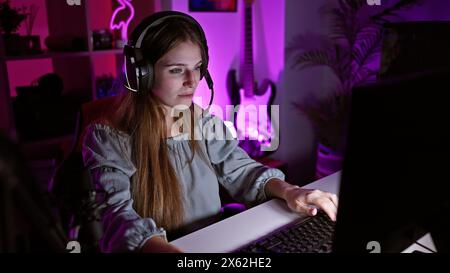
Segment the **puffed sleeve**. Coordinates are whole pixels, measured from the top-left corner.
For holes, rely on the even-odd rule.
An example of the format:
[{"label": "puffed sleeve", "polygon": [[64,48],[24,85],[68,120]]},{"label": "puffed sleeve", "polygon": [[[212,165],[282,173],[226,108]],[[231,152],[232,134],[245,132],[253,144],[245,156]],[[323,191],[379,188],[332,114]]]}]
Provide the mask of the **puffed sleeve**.
[{"label": "puffed sleeve", "polygon": [[207,153],[218,177],[219,181],[235,200],[249,206],[253,206],[267,200],[265,192],[265,186],[268,181],[273,178],[284,180],[285,176],[280,170],[265,166],[249,157],[249,156],[243,149],[238,146],[238,140],[232,136],[231,132],[221,119],[213,116],[208,116],[203,119],[203,130],[206,143]]},{"label": "puffed sleeve", "polygon": [[96,188],[101,194],[98,195],[98,199],[101,209],[100,213],[103,226],[103,236],[100,241],[100,247],[102,252],[120,252],[137,251],[144,245],[147,240],[156,235],[166,236],[165,230],[158,227],[152,218],[141,218],[133,208],[130,189],[130,179],[136,170],[130,159],[131,157],[129,137],[125,134],[105,125],[99,124],[91,124],[86,130],[82,148],[83,158],[85,166],[91,170],[92,180]]}]

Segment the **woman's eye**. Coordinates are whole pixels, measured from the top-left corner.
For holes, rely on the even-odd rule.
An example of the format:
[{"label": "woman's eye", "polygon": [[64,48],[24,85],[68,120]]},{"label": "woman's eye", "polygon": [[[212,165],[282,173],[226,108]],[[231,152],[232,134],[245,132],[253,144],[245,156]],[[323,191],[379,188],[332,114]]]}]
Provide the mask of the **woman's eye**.
[{"label": "woman's eye", "polygon": [[177,74],[182,72],[182,69],[180,68],[175,68],[168,71],[173,74]]},{"label": "woman's eye", "polygon": [[197,71],[201,70],[201,66],[197,67],[194,69]]}]

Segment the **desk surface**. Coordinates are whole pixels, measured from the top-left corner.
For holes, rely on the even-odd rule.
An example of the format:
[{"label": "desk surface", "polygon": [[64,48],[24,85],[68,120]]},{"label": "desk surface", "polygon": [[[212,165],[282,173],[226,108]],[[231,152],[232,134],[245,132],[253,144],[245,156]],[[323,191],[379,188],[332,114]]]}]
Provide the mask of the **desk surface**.
[{"label": "desk surface", "polygon": [[[280,227],[289,223],[295,219],[307,216],[290,211],[283,200],[273,199],[264,203],[249,209],[243,212],[180,238],[171,242],[173,244],[186,252],[203,253],[215,253],[230,252]],[[316,181],[302,188],[317,189],[339,194],[340,172],[331,175]]]},{"label": "desk surface", "polygon": [[[267,234],[284,225],[288,224],[298,218],[307,216],[293,212],[286,206],[285,201],[277,199],[273,199],[264,203],[254,207],[236,215],[187,235],[171,242],[173,244],[186,252],[199,253],[219,253],[230,252],[255,240]],[[334,193],[338,195],[339,191],[341,172],[340,171],[302,187],[309,189],[317,189]],[[428,233],[403,251],[403,253],[410,253],[416,251],[428,253],[437,250],[429,233]]]}]

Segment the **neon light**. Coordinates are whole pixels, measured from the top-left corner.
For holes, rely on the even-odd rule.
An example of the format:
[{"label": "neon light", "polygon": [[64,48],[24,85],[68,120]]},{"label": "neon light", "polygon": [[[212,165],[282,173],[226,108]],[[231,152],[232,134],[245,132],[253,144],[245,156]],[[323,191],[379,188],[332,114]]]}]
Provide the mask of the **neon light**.
[{"label": "neon light", "polygon": [[[132,19],[134,18],[135,12],[133,5],[131,4],[131,0],[116,0],[118,1],[120,6],[116,8],[112,15],[110,23],[110,29],[113,30],[117,29],[121,29],[121,37],[123,41],[127,41],[128,40],[127,35],[128,31],[128,27]],[[130,14],[126,21],[120,20],[118,18],[116,19],[120,22],[116,23],[115,24],[116,18],[120,11],[127,9],[128,7]]]}]

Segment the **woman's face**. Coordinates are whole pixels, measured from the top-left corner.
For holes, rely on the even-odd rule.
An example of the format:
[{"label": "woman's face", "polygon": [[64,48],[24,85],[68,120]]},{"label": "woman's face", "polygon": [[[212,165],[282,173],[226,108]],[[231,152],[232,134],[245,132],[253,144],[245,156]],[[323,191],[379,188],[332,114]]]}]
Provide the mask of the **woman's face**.
[{"label": "woman's face", "polygon": [[155,65],[155,83],[152,91],[162,102],[165,106],[171,108],[177,105],[181,105],[190,106],[192,103],[193,96],[200,79],[200,70],[202,62],[201,51],[199,46],[189,41],[179,43],[176,47],[175,47],[169,51],[158,60]]}]

